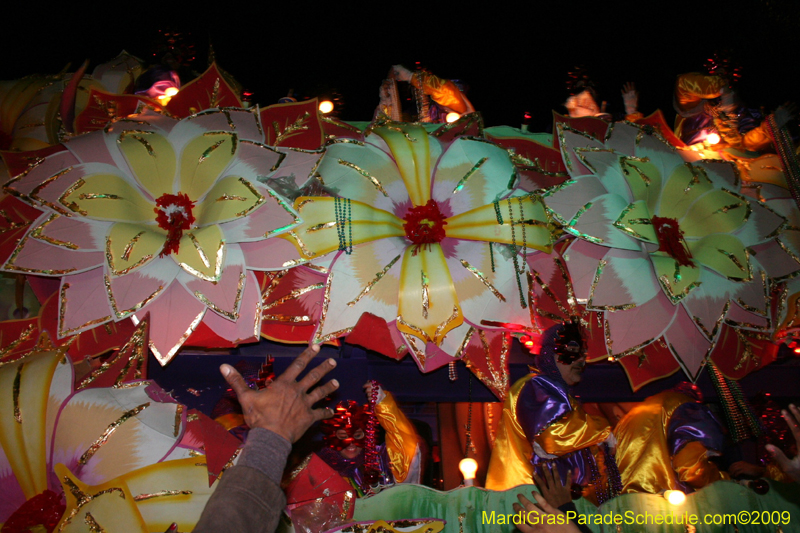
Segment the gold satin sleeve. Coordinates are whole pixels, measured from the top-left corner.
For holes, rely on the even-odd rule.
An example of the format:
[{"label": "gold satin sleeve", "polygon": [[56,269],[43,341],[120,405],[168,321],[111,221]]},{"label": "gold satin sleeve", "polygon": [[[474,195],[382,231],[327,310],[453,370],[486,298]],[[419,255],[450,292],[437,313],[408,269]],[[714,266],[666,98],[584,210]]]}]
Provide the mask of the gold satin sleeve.
[{"label": "gold satin sleeve", "polygon": [[721,78],[717,76],[711,76],[698,73],[687,73],[678,77],[675,90],[675,102],[681,111],[687,111],[703,100],[713,99],[719,97],[722,89],[725,85],[725,81]]},{"label": "gold satin sleeve", "polygon": [[749,131],[742,136],[742,147],[746,150],[757,152],[774,151],[772,148],[772,139],[768,133],[764,121],[759,126]]},{"label": "gold satin sleeve", "polygon": [[790,483],[794,482],[793,478],[787,475],[775,462],[771,460],[766,466],[766,471],[763,477],[771,479],[775,481],[786,483]]},{"label": "gold satin sleeve", "polygon": [[535,440],[548,454],[561,456],[602,442],[611,434],[611,428],[606,418],[589,415],[584,411],[581,405],[570,397],[570,403],[572,410],[567,416],[555,422],[537,436]]},{"label": "gold satin sleeve", "polygon": [[386,432],[386,440],[387,450],[393,475],[397,483],[402,483],[407,477],[419,444],[419,437],[413,424],[405,415],[397,404],[390,392],[384,390],[385,396],[381,402],[376,405],[375,413],[379,422]]},{"label": "gold satin sleeve", "polygon": [[672,459],[672,465],[676,473],[678,480],[689,485],[695,489],[699,489],[709,484],[727,477],[722,475],[716,465],[708,460],[707,450],[700,442],[694,441],[686,444]]},{"label": "gold satin sleeve", "polygon": [[533,452],[531,443],[527,440],[521,427],[516,420],[515,411],[517,399],[520,391],[527,381],[531,379],[532,375],[528,375],[515,383],[509,392],[504,403],[497,434],[491,456],[485,484],[485,489],[501,491],[520,485],[533,483],[533,465],[529,462]]},{"label": "gold satin sleeve", "polygon": [[468,108],[467,104],[461,92],[453,82],[436,76],[430,73],[422,71],[421,74],[415,73],[411,79],[411,84],[420,89],[426,94],[430,95],[435,102],[439,104],[447,107],[458,113],[464,114]]}]

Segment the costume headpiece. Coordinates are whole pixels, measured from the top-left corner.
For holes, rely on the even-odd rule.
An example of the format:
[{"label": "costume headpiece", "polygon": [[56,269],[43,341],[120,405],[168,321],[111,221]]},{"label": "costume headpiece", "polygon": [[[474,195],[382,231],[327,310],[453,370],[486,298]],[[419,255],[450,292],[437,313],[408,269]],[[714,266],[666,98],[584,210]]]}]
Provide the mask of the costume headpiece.
[{"label": "costume headpiece", "polygon": [[542,342],[540,351],[536,358],[536,367],[544,374],[566,386],[556,364],[556,360],[564,364],[570,364],[584,356],[585,348],[578,319],[572,319],[563,323],[552,326],[546,330],[542,338]]},{"label": "costume headpiece", "polygon": [[[364,442],[369,419],[372,414],[368,404],[361,405],[352,400],[347,400],[339,403],[335,409],[333,417],[322,422],[322,430],[324,434],[324,440],[326,445],[339,451],[354,443],[359,447],[364,448]],[[343,439],[339,438],[336,434],[340,430],[344,430],[347,434],[347,438]],[[360,439],[355,439],[354,435],[360,428],[364,434]]]},{"label": "costume headpiece", "polygon": [[732,85],[740,79],[741,75],[741,67],[735,63],[729,50],[716,51],[710,58],[705,61],[704,66],[710,75],[722,77],[728,80],[729,85]]}]

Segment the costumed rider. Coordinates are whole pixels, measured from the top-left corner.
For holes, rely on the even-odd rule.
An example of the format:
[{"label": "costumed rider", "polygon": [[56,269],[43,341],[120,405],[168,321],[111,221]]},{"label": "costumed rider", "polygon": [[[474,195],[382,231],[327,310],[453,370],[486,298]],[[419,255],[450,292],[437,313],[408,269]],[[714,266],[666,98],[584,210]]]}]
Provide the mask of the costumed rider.
[{"label": "costumed rider", "polygon": [[[461,115],[475,112],[474,107],[464,93],[464,86],[459,84],[456,80],[447,80],[422,69],[413,72],[401,65],[394,65],[389,73],[389,78],[382,83],[379,94],[380,98],[380,103],[375,113],[376,117],[382,114],[398,121],[440,123],[446,121],[446,116],[450,111]],[[395,80],[409,83],[417,108],[416,116],[403,115],[396,87]],[[434,100],[432,105],[429,100]]]},{"label": "costumed rider", "polygon": [[[673,105],[677,113],[674,130],[676,135],[688,145],[699,143],[716,133],[724,146],[748,152],[774,152],[772,145],[772,138],[767,129],[764,115],[758,110],[746,107],[739,99],[733,87],[740,75],[739,70],[728,57],[715,54],[706,64],[707,74],[694,72],[678,75],[675,87]],[[792,118],[796,110],[794,104],[787,103],[775,110],[774,119],[778,128],[784,127]]]},{"label": "costumed rider", "polygon": [[553,326],[544,333],[540,353],[536,357],[536,369],[513,385],[506,399],[487,474],[486,489],[502,491],[520,485],[533,483],[534,468],[541,477],[543,466],[555,465],[563,482],[569,472],[574,472],[573,482],[582,486],[582,495],[595,503],[601,503],[620,493],[621,485],[613,453],[616,443],[609,422],[601,416],[593,416],[586,413],[579,402],[570,393],[570,387],[580,382],[586,363],[584,345],[578,320],[574,320]]},{"label": "costumed rider", "polygon": [[672,389],[649,397],[629,411],[616,425],[615,432],[618,442],[616,459],[620,470],[624,493],[640,492],[657,494],[667,490],[679,490],[688,493],[721,479],[729,479],[711,459],[724,451],[725,439],[723,425],[702,402],[701,390],[686,381]]},{"label": "costumed rider", "polygon": [[[370,402],[362,405],[352,400],[341,401],[334,411],[334,416],[322,423],[325,446],[305,460],[289,477],[284,483],[290,508],[297,507],[322,498],[340,508],[343,513],[347,513],[352,497],[371,494],[396,483],[419,483],[421,478],[422,455],[419,437],[413,424],[400,409],[391,393],[382,389],[375,381],[369,381],[364,387]],[[379,423],[385,432],[385,442],[380,444],[375,440]],[[324,487],[321,480],[328,480]]]}]

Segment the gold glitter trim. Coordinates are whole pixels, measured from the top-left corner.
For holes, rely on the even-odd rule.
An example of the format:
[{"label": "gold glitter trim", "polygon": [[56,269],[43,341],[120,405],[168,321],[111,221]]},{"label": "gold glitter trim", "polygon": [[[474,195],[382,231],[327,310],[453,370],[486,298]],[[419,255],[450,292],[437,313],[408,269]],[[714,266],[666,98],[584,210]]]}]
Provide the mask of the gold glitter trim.
[{"label": "gold glitter trim", "polygon": [[[117,320],[125,318],[136,312],[148,304],[154,299],[163,291],[164,287],[160,285],[154,292],[130,308],[121,310],[119,309],[112,289],[110,277],[106,273],[104,276],[104,282],[109,300]],[[76,328],[70,331],[75,331],[81,328]],[[109,320],[112,317],[108,317]]]},{"label": "gold glitter trim", "polygon": [[173,436],[176,437],[178,436],[180,431],[183,411],[184,411],[184,406],[181,404],[177,404],[176,407],[175,417],[174,424],[174,431]]},{"label": "gold glitter trim", "polygon": [[387,192],[383,187],[381,183],[378,179],[367,172],[367,171],[352,163],[338,158],[338,163],[346,167],[350,168],[363,177],[370,181],[374,187],[382,193],[385,198],[389,196]]},{"label": "gold glitter trim", "polygon": [[210,262],[205,252],[197,239],[193,233],[187,231],[187,234],[198,253],[202,262],[206,268],[211,267]]},{"label": "gold glitter trim", "polygon": [[134,496],[133,501],[138,502],[160,497],[169,496],[188,495],[192,495],[194,491],[188,490],[162,490],[157,492],[151,493],[145,493]]},{"label": "gold glitter trim", "polygon": [[466,354],[466,350],[469,343],[473,335],[476,330],[475,328],[470,326],[470,327],[456,353],[462,359]]},{"label": "gold glitter trim", "polygon": [[[179,263],[180,266],[189,273],[200,279],[214,283],[219,281],[221,274],[223,259],[225,241],[221,239],[215,256],[215,271],[213,277],[208,276],[185,263]],[[192,236],[193,243],[201,256],[201,260],[205,257],[205,261],[209,261],[204,252],[200,250],[199,245]],[[210,267],[210,264],[205,265]]]},{"label": "gold glitter trim", "polygon": [[629,303],[631,304],[626,304],[610,306],[598,306],[593,303],[595,289],[602,275],[602,272],[607,265],[608,262],[604,259],[599,261],[591,287],[589,297],[587,304],[587,307],[598,310],[613,311],[623,311],[635,308],[637,304]]},{"label": "gold glitter trim", "polygon": [[478,171],[483,164],[490,158],[487,157],[483,157],[461,178],[454,189],[453,188],[452,194],[456,194],[458,192],[463,189],[464,186],[468,180],[474,173]]},{"label": "gold glitter trim", "polygon": [[310,117],[310,113],[306,111],[303,115],[299,116],[295,122],[287,126],[285,130],[280,131],[280,126],[277,121],[273,121],[272,126],[276,137],[272,143],[275,147],[284,140],[303,131],[309,130],[309,126],[304,124]]},{"label": "gold glitter trim", "polygon": [[268,304],[265,302],[262,308],[263,310],[267,310],[281,304],[293,299],[297,299],[298,297],[311,291],[324,288],[324,283],[319,283],[317,284],[313,284],[306,287],[300,288],[292,291],[286,295]]},{"label": "gold glitter trim", "polygon": [[[400,332],[406,341],[406,345],[411,351],[415,357],[418,361],[420,365],[424,367],[426,359],[425,352],[418,349],[415,343],[414,338],[409,336],[406,332]],[[414,326],[406,324],[409,328],[414,329]],[[402,320],[398,317],[398,323]],[[424,336],[425,334],[423,331],[422,333]]]},{"label": "gold glitter trim", "polygon": [[299,237],[295,231],[289,231],[288,234],[291,237],[296,241],[300,249],[302,254],[308,258],[313,258],[317,253],[310,251]]},{"label": "gold glitter trim", "polygon": [[112,318],[110,315],[108,316],[88,321],[88,322],[80,326],[67,330],[63,330],[66,311],[67,299],[66,293],[70,286],[70,283],[63,283],[60,290],[59,322],[59,337],[61,338],[72,335],[84,328],[110,321]]},{"label": "gold glitter trim", "polygon": [[427,319],[428,315],[429,305],[429,280],[424,270],[421,270],[421,279],[422,301],[422,314],[423,318]]},{"label": "gold glitter trim", "polygon": [[89,529],[89,533],[106,533],[106,530],[100,526],[91,514],[91,513],[87,512],[84,518],[84,520]]},{"label": "gold glitter trim", "polygon": [[[353,491],[346,491],[344,495],[342,511],[341,516],[342,520],[346,520],[351,505],[354,497]],[[380,533],[376,531],[375,533]]]},{"label": "gold glitter trim", "polygon": [[346,304],[351,307],[352,307],[370,291],[386,274],[401,257],[401,255],[398,255],[388,263],[380,272],[376,273],[375,277],[365,286],[356,298]]},{"label": "gold glitter trim", "polygon": [[495,368],[491,358],[491,349],[483,330],[478,330],[478,334],[482,345],[489,375],[485,374],[467,359],[465,359],[465,364],[473,373],[480,380],[496,391],[501,395],[501,401],[504,400],[509,388],[509,379],[508,375],[505,371],[509,350],[511,345],[510,336],[505,333],[502,334],[502,344],[500,352],[500,368]]},{"label": "gold glitter trim", "polygon": [[148,386],[153,382],[149,381],[138,381],[136,382],[121,383],[118,385],[114,385],[113,388],[118,389],[129,389],[141,386]]},{"label": "gold glitter trim", "polygon": [[24,267],[20,267],[14,264],[18,255],[25,246],[30,235],[28,232],[18,243],[3,268],[5,271],[31,273],[55,276],[62,275],[74,272],[77,270],[75,269],[49,270],[42,270]]},{"label": "gold glitter trim", "polygon": [[21,384],[22,371],[26,363],[22,362],[18,367],[13,383],[12,396],[14,419],[17,423],[22,423],[21,411],[20,409],[19,400]]},{"label": "gold glitter trim", "polygon": [[146,402],[122,414],[115,422],[111,423],[83,454],[77,462],[81,465],[85,465],[102,446],[107,442],[109,437],[124,423],[131,418],[137,415],[146,408],[150,406],[150,402]]},{"label": "gold glitter trim", "polygon": [[333,222],[322,223],[309,227],[306,231],[306,233],[310,233],[326,229],[329,229],[338,225],[334,220]]},{"label": "gold glitter trim", "polygon": [[691,290],[701,285],[701,281],[693,282],[686,287],[684,289],[680,294],[674,294],[669,280],[666,275],[663,275],[658,278],[667,296],[673,305],[674,305],[681,301],[684,297],[688,295]]},{"label": "gold glitter trim", "polygon": [[183,345],[186,340],[195,330],[205,314],[205,309],[197,315],[175,345],[165,354],[162,354],[158,349],[153,341],[149,341],[150,349],[158,360],[162,366],[169,362]]},{"label": "gold glitter trim", "polygon": [[[133,270],[145,264],[153,258],[153,256],[149,254],[143,255],[141,259],[134,264],[122,269],[117,269],[113,257],[111,246],[112,243],[110,237],[106,241],[106,250],[105,252],[107,263],[113,275],[118,277],[123,276],[129,273]],[[132,249],[144,231],[143,231],[132,238],[132,240],[124,247],[122,258],[127,260],[126,253],[129,258]]]},{"label": "gold glitter trim", "polygon": [[[68,167],[49,177],[42,182],[33,189],[30,194],[29,197],[43,205],[47,206],[59,213],[69,216],[69,212],[65,210],[60,206],[49,201],[39,196],[39,193],[45,188],[66,174],[73,170],[73,167]],[[18,177],[21,178],[29,172],[27,171]],[[33,169],[30,166],[29,169]]]},{"label": "gold glitter trim", "polygon": [[22,343],[29,340],[34,330],[34,326],[32,324],[27,326],[27,328],[21,332],[18,338],[11,342],[6,346],[0,349],[0,367],[4,365],[17,360],[9,361],[3,361],[1,360],[11,353]]},{"label": "gold glitter trim", "polygon": [[298,224],[300,220],[291,207],[284,199],[268,188],[267,192],[272,199],[292,217],[293,222],[285,226],[267,231],[264,236],[269,237],[288,229]]},{"label": "gold glitter trim", "polygon": [[450,324],[457,319],[460,313],[458,307],[454,306],[452,315],[443,322],[438,326],[434,333],[434,340],[436,342],[437,346],[444,338],[442,334],[445,328]]},{"label": "gold glitter trim", "polygon": [[291,471],[286,480],[285,485],[295,480],[300,473],[307,467],[310,462],[312,458],[312,454],[309,454],[298,464],[296,468]]},{"label": "gold glitter trim", "polygon": [[[263,204],[266,200],[264,196],[260,194],[256,188],[247,180],[239,176],[238,180],[245,188],[249,190],[252,195],[256,197],[256,201],[253,205],[246,209],[235,214],[235,216],[240,218],[245,216]],[[219,201],[226,196],[228,196],[227,200],[237,200],[246,201],[244,197],[234,196],[224,195],[216,201]],[[274,197],[272,193],[269,194]]]},{"label": "gold glitter trim", "polygon": [[102,490],[93,495],[89,495],[85,493],[66,475],[62,480],[76,501],[76,506],[65,519],[63,517],[58,529],[59,533],[63,532],[65,528],[69,525],[74,517],[78,515],[82,507],[89,503],[96,498],[105,494],[111,494],[117,491],[122,499],[125,499],[125,494],[122,488],[114,487]]},{"label": "gold glitter trim", "polygon": [[330,341],[339,337],[345,336],[351,333],[354,328],[353,327],[349,327],[333,332],[321,337],[317,337],[314,341],[315,344],[321,344]]},{"label": "gold glitter trim", "polygon": [[90,384],[114,365],[123,357],[127,356],[128,360],[121,370],[112,386],[114,388],[127,388],[149,384],[151,382],[139,382],[123,385],[123,381],[127,375],[134,363],[136,363],[133,379],[141,379],[142,375],[142,368],[145,358],[144,338],[147,325],[147,320],[143,320],[139,324],[130,338],[117,352],[115,356],[105,362],[98,368],[89,373],[76,387],[76,390],[81,390]]},{"label": "gold glitter trim", "polygon": [[706,337],[710,340],[712,340],[716,338],[720,326],[724,318],[728,312],[730,308],[731,303],[730,300],[726,302],[720,315],[716,320],[713,327],[712,331],[709,332],[704,326],[700,318],[696,316],[692,316],[692,318],[695,323],[701,330]]},{"label": "gold glitter trim", "polygon": [[488,288],[496,298],[502,302],[506,301],[505,297],[490,283],[483,273],[466,261],[462,259],[460,261],[463,267],[473,274],[476,278]]},{"label": "gold glitter trim", "polygon": [[239,317],[239,309],[246,277],[246,272],[241,272],[232,311],[227,311],[220,308],[199,291],[195,291],[194,294],[198,299],[208,307],[220,315],[232,321],[237,321]]},{"label": "gold glitter trim", "polygon": [[430,337],[425,331],[418,327],[405,321],[399,314],[397,318],[397,323],[406,327],[418,334],[418,336],[426,342],[434,342]]},{"label": "gold glitter trim", "polygon": [[[141,230],[138,234],[136,234],[126,246],[123,251],[122,258],[123,260],[128,261],[131,253],[135,245],[146,232]],[[148,256],[151,257],[153,256]]]}]

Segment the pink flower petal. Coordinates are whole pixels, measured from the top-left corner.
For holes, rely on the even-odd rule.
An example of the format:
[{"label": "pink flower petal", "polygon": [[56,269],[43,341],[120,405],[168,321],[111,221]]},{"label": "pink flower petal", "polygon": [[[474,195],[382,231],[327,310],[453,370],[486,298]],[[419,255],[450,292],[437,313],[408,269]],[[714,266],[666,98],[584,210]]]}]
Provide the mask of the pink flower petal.
[{"label": "pink flower petal", "polygon": [[660,290],[653,299],[638,307],[623,311],[605,312],[604,317],[609,328],[610,342],[609,352],[613,354],[620,354],[634,348],[648,344],[659,338],[670,326],[677,309]]},{"label": "pink flower petal", "polygon": [[96,268],[86,272],[62,278],[60,291],[63,296],[60,303],[58,337],[62,338],[109,321],[113,320],[114,314],[110,306],[103,281],[104,277],[103,268]]},{"label": "pink flower petal", "polygon": [[164,288],[170,286],[177,275],[181,272],[181,268],[169,257],[157,258],[143,266],[123,276],[118,277],[109,276],[111,290],[108,298],[113,299],[113,307],[118,317],[121,313],[126,316],[141,309],[146,310],[151,301],[156,299],[164,292]]},{"label": "pink flower petal", "polygon": [[239,308],[238,318],[235,322],[223,317],[214,312],[206,312],[203,322],[210,327],[215,333],[225,339],[235,343],[253,341],[257,340],[261,327],[261,316],[260,307],[261,297],[258,282],[253,272],[248,271]]},{"label": "pink flower petal", "polygon": [[712,345],[703,335],[693,321],[682,307],[678,306],[679,310],[672,324],[665,334],[665,339],[681,365],[685,373],[694,381],[696,380],[710,349]]},{"label": "pink flower petal", "polygon": [[196,328],[206,311],[206,306],[200,302],[181,285],[173,282],[164,293],[144,310],[136,313],[136,318],[141,321],[148,312],[150,316],[149,336],[151,349],[161,365],[166,365],[174,356],[189,336]]}]

